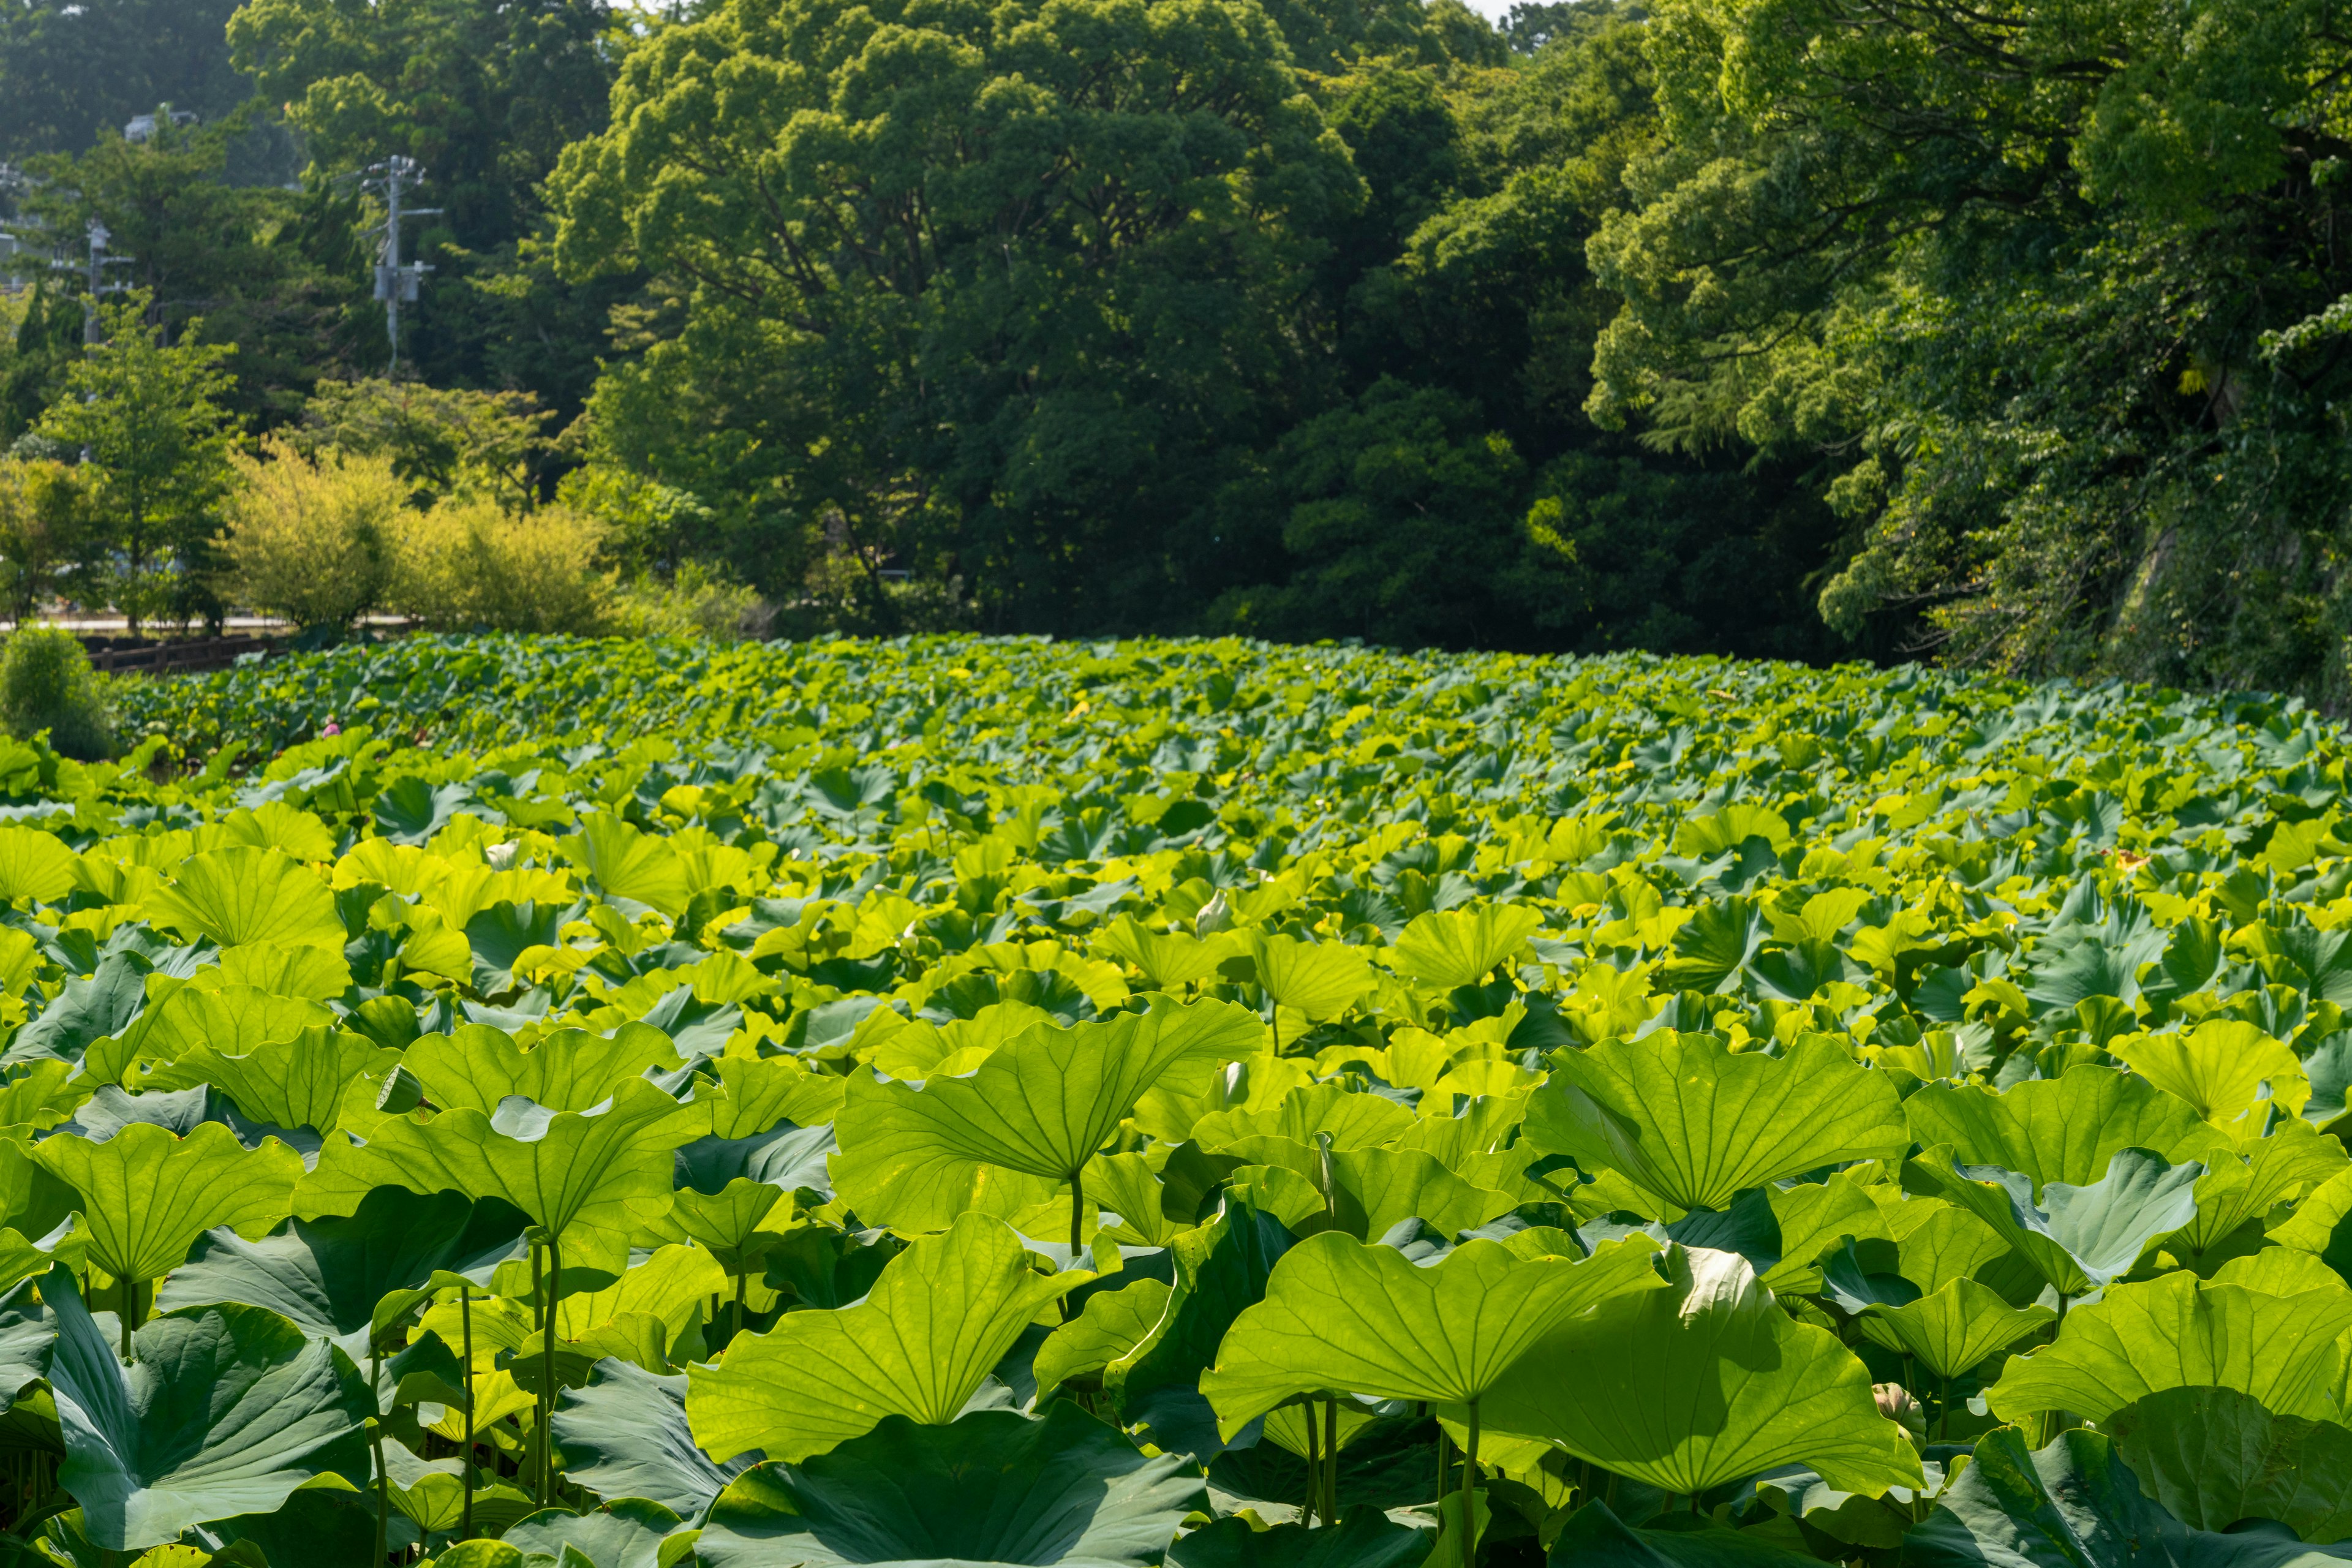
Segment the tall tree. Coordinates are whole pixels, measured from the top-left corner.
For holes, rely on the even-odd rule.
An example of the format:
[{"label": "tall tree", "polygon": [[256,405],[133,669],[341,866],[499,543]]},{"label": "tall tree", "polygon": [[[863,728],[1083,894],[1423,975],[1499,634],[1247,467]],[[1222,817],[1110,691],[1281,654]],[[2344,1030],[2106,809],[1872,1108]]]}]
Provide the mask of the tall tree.
[{"label": "tall tree", "polygon": [[782,587],[800,563],[772,549],[784,530],[812,551],[828,539],[877,575],[885,566],[970,584],[994,625],[1052,628],[1155,624],[1186,594],[1174,539],[1244,446],[1316,405],[1325,331],[1309,284],[1324,226],[1363,199],[1345,147],[1303,92],[1283,35],[1253,0],[1018,0],[992,11],[817,0],[726,0],[634,50],[615,90],[613,130],[570,151],[559,179],[561,260],[577,272],[638,265],[666,279],[669,303],[640,360],[610,372],[591,408],[601,440],[657,478],[699,494],[763,547],[762,581]]},{"label": "tall tree", "polygon": [[100,311],[105,340],[91,346],[68,373],[63,394],[41,417],[37,433],[82,455],[93,479],[88,494],[93,542],[120,561],[110,569],[95,555],[83,570],[108,578],[112,603],[126,615],[135,634],[142,621],[167,610],[218,617],[205,581],[209,541],[218,528],[217,508],[230,482],[234,426],[224,403],[234,384],[225,366],[235,352],[228,346],[190,341],[196,324],[175,344],[145,324],[151,300],[138,293]]},{"label": "tall tree", "polygon": [[2118,0],[2084,4],[1767,0],[1738,7],[1667,0],[1647,38],[1668,134],[1628,181],[1639,199],[1605,224],[1591,247],[1600,275],[1626,302],[1598,347],[1593,412],[1674,444],[1817,454],[1842,472],[1831,493],[1862,530],[1858,551],[1820,597],[1825,614],[1846,624],[1891,603],[1928,605],[1945,658],[2007,668],[2286,687],[2339,704],[2352,696],[2344,654],[2352,627],[2352,454],[2342,436],[2352,402],[2351,146],[2344,108],[2352,39],[2323,0],[2212,0],[2188,13]]}]

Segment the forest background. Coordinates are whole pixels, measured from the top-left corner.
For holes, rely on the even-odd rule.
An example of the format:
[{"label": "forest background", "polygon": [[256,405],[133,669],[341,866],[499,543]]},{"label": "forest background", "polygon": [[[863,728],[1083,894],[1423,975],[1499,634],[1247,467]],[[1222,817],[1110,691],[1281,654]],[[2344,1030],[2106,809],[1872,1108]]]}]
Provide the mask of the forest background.
[{"label": "forest background", "polygon": [[[599,560],[629,582],[740,583],[785,610],[784,629],[1187,632],[1559,651],[1637,647],[1818,660],[1921,655],[2003,669],[2277,689],[2345,708],[2352,622],[2352,171],[2345,100],[2352,29],[2322,0],[1655,0],[1519,5],[1496,26],[1451,0],[705,0],[654,11],[554,0],[0,0],[0,216],[27,239],[0,311],[0,448],[16,466],[19,519],[149,615],[217,616],[222,523],[271,461],[384,463],[420,507],[469,506],[570,549],[557,517],[592,519]],[[408,255],[433,266],[388,382],[366,169],[397,153],[426,167]],[[91,218],[128,258],[90,352],[79,290],[40,236],[76,258]]]}]

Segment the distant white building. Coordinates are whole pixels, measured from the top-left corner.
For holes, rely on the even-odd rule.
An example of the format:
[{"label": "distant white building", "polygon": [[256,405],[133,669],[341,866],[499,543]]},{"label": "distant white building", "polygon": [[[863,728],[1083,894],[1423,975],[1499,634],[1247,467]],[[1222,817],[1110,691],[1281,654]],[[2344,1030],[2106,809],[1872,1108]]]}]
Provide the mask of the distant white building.
[{"label": "distant white building", "polygon": [[[136,116],[127,122],[123,130],[124,140],[135,143],[143,143],[152,138],[158,127],[157,114],[146,113]],[[198,123],[199,117],[195,112],[173,110],[169,111],[171,124],[176,128],[183,128]]]}]

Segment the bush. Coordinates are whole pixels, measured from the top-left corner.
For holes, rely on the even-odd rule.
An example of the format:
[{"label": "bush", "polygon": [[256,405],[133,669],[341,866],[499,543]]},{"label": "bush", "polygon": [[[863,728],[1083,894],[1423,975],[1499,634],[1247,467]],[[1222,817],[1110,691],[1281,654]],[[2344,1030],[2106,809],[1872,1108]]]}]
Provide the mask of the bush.
[{"label": "bush", "polygon": [[392,583],[395,537],[404,530],[407,487],[395,474],[391,458],[324,450],[312,458],[273,437],[259,457],[236,456],[238,484],[228,503],[228,527],[215,542],[227,563],[223,587],[231,601],[282,616],[302,628],[341,627],[382,604]]},{"label": "bush", "polygon": [[83,761],[98,761],[114,753],[115,739],[100,681],[79,639],[60,628],[33,627],[17,629],[0,647],[0,722],[16,737],[26,740],[47,730],[52,745],[61,754]]},{"label": "bush", "polygon": [[486,500],[446,501],[406,523],[396,544],[389,603],[433,629],[596,634],[609,629],[614,618],[612,584],[594,569],[604,527],[586,514],[558,506],[512,517]]},{"label": "bush", "polygon": [[720,642],[764,639],[774,621],[774,611],[753,590],[733,580],[723,570],[688,560],[667,583],[647,573],[619,589],[613,609],[616,631],[634,636],[668,635],[702,637]]},{"label": "bush", "polygon": [[59,568],[71,561],[80,547],[87,508],[86,489],[77,468],[50,458],[0,456],[0,602],[5,605],[11,619],[21,625],[30,620],[40,604],[55,591]]}]

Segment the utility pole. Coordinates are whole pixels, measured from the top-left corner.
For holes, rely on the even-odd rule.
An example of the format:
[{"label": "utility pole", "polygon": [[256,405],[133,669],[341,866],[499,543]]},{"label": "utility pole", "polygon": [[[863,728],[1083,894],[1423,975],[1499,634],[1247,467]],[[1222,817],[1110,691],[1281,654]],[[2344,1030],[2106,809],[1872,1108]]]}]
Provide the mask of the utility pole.
[{"label": "utility pole", "polygon": [[88,258],[86,266],[62,260],[51,264],[59,270],[85,272],[84,345],[94,346],[101,341],[99,302],[101,296],[127,292],[130,284],[106,281],[107,268],[134,266],[133,258],[110,255],[110,234],[103,223],[92,217],[87,225]]},{"label": "utility pole", "polygon": [[438,216],[443,209],[403,208],[402,197],[404,187],[421,184],[425,173],[420,163],[406,155],[397,154],[370,167],[364,187],[383,194],[387,213],[374,275],[374,298],[385,303],[390,357],[387,377],[397,374],[400,303],[417,300],[423,274],[434,268],[425,263],[401,263],[401,224],[404,218]]}]

